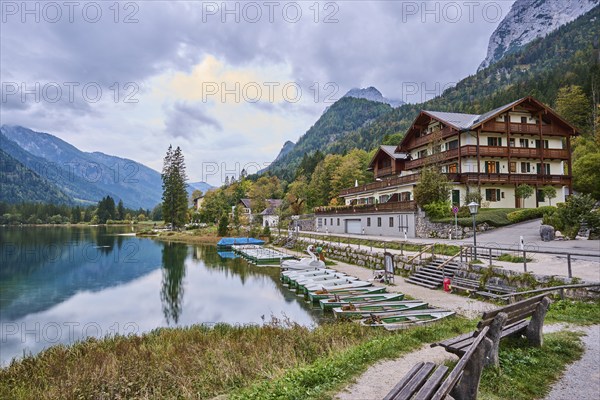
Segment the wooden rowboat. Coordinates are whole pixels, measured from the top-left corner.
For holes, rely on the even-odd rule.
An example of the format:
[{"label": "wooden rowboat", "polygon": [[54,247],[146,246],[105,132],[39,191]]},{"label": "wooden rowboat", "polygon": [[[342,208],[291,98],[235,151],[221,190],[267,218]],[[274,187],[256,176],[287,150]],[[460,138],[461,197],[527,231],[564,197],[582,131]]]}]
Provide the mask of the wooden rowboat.
[{"label": "wooden rowboat", "polygon": [[426,309],[428,308],[428,303],[421,301],[415,300],[413,301],[378,302],[374,303],[361,303],[355,304],[353,303],[340,307],[333,308],[334,316],[342,318],[365,318],[371,315],[376,315],[380,317],[388,316],[392,316],[400,312],[404,312],[409,310]]},{"label": "wooden rowboat", "polygon": [[365,288],[360,288],[338,289],[322,290],[312,291],[307,294],[308,299],[312,302],[317,302],[322,299],[327,299],[335,297],[336,295],[341,297],[344,296],[352,296],[364,294],[374,294],[387,292],[385,287],[367,287]]},{"label": "wooden rowboat", "polygon": [[365,303],[384,302],[388,302],[397,300],[399,301],[404,298],[404,294],[400,293],[380,293],[378,294],[371,294],[351,296],[336,297],[329,299],[322,299],[319,301],[320,307],[324,310],[331,310],[337,307],[341,307],[350,303]]},{"label": "wooden rowboat", "polygon": [[372,315],[360,321],[361,325],[375,327],[383,327],[388,330],[396,330],[410,328],[408,327],[423,325],[431,323],[455,314],[454,312],[445,310],[433,309],[426,310],[417,310],[405,312],[401,312],[395,315],[383,316]]}]

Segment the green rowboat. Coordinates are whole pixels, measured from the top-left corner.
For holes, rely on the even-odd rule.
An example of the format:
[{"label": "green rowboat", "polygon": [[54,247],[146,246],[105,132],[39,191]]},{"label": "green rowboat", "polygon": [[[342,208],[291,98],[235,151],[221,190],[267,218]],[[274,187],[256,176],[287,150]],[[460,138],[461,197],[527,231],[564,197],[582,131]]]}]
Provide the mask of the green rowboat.
[{"label": "green rowboat", "polygon": [[329,299],[323,299],[319,300],[320,307],[324,310],[331,310],[337,307],[341,307],[350,303],[384,302],[388,302],[396,300],[401,300],[404,298],[404,294],[400,293],[382,293],[378,294],[371,294],[352,296],[340,296]]},{"label": "green rowboat", "polygon": [[410,310],[424,309],[428,309],[428,303],[416,300],[417,301],[378,302],[373,304],[367,303],[361,303],[357,304],[351,303],[345,306],[333,308],[334,316],[342,318],[365,318],[371,315],[376,315],[380,317],[389,316]]}]

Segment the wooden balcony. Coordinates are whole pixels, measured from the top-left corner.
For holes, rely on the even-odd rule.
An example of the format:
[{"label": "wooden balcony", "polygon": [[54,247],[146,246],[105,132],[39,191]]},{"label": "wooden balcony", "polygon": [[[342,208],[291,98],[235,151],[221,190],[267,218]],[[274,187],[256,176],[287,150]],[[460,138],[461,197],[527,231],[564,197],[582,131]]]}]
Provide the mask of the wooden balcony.
[{"label": "wooden balcony", "polygon": [[352,205],[333,207],[321,207],[315,208],[315,214],[319,215],[328,214],[360,214],[373,213],[396,212],[411,212],[416,210],[416,201],[402,201],[400,202],[392,202],[376,204]]},{"label": "wooden balcony", "polygon": [[377,178],[388,176],[392,174],[393,172],[393,170],[391,166],[387,167],[381,168],[378,168],[376,173],[375,176]]},{"label": "wooden balcony", "polygon": [[379,189],[384,189],[388,187],[398,186],[404,184],[417,182],[419,178],[419,174],[410,175],[401,177],[396,177],[373,182],[355,187],[344,189],[340,192],[340,196],[345,196],[353,194],[361,193]]},{"label": "wooden balcony", "polygon": [[[519,123],[509,123],[510,133],[523,134],[539,135],[539,124]],[[491,121],[483,124],[482,129],[483,131],[494,132],[506,132],[506,122],[501,122]],[[542,125],[542,134],[552,136],[563,136],[564,134],[558,131],[554,131],[552,125]]]},{"label": "wooden balcony", "polygon": [[453,135],[457,134],[457,131],[450,127],[446,127],[439,131],[435,131],[429,134],[424,135],[417,138],[414,138],[410,144],[410,147],[413,148],[425,145],[431,142],[435,139],[444,139]]},{"label": "wooden balcony", "polygon": [[429,164],[434,164],[451,159],[458,157],[458,149],[453,149],[438,153],[422,158],[405,162],[405,169],[408,170],[418,168]]},{"label": "wooden balcony", "polygon": [[[543,156],[544,159],[569,159],[569,153],[567,150],[559,149],[524,148],[516,147],[490,146],[479,146],[479,152],[481,157],[502,157],[507,158],[510,151],[511,157],[520,158],[535,158],[539,159]],[[477,146],[473,145],[461,147],[461,156],[477,156]]]},{"label": "wooden balcony", "polygon": [[528,184],[533,185],[538,184],[569,185],[571,181],[571,176],[567,175],[553,175],[531,174],[511,174],[463,173],[454,176],[454,181],[458,181],[465,184],[489,183],[496,184]]}]

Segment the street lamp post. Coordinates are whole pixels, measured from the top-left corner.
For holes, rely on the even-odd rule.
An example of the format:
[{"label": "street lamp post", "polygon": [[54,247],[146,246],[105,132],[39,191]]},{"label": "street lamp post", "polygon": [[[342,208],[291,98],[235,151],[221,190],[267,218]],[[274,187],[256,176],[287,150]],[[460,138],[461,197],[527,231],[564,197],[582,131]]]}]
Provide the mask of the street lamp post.
[{"label": "street lamp post", "polygon": [[478,210],[479,204],[473,201],[473,202],[469,203],[468,205],[473,221],[473,229],[474,249],[474,256],[476,260],[477,258],[477,253],[476,232],[476,216],[478,212]]}]

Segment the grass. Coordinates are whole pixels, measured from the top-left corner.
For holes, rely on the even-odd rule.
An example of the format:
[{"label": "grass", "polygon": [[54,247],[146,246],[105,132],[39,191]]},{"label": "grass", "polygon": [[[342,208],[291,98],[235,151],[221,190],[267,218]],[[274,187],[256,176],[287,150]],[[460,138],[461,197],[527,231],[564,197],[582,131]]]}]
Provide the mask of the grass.
[{"label": "grass", "polygon": [[330,398],[354,378],[366,370],[370,365],[384,358],[394,358],[416,349],[424,343],[431,343],[473,329],[474,323],[462,318],[451,318],[430,326],[411,329],[394,333],[390,333],[337,353],[318,359],[316,362],[289,370],[280,377],[273,380],[265,380],[230,394],[229,399],[254,399],[258,400],[277,399],[317,399]]},{"label": "grass", "polygon": [[577,333],[565,331],[545,335],[543,348],[530,347],[525,339],[505,339],[501,344],[499,354],[500,368],[488,368],[484,370],[480,384],[479,394],[478,398],[485,400],[527,400],[535,398],[542,398],[548,393],[551,386],[560,376],[566,365],[573,362],[581,357],[583,353],[583,347]]},{"label": "grass", "polygon": [[[341,245],[348,245],[348,244],[364,246],[366,248],[370,247],[409,251],[414,252],[418,252],[424,249],[428,245],[394,241],[379,241],[367,239],[342,237],[336,236],[330,236],[318,235],[316,237],[317,241],[324,242],[338,243]],[[460,246],[449,245],[445,244],[435,244],[435,254],[439,254],[451,256],[458,254],[460,250]],[[307,237],[307,235],[301,235],[301,237]],[[426,253],[430,253],[429,249]]]},{"label": "grass", "polygon": [[233,392],[239,398],[244,398],[244,392],[255,398],[264,398],[255,393],[280,393],[287,390],[298,393],[322,393],[354,377],[378,359],[397,355],[426,343],[455,335],[473,328],[473,322],[460,318],[450,318],[432,327],[420,328],[396,334],[377,329],[365,328],[353,323],[336,323],[323,325],[312,330],[287,322],[276,321],[264,326],[233,326],[220,324],[212,328],[197,326],[187,328],[159,329],[141,336],[111,337],[100,340],[90,339],[71,346],[54,346],[37,355],[14,361],[6,368],[0,370],[0,398],[22,399],[89,398],[208,398]]},{"label": "grass", "polygon": [[[504,253],[497,258],[499,262],[500,261],[515,263],[523,263],[525,259],[524,257],[520,256],[516,256],[506,253]],[[526,262],[530,262],[534,260],[530,258],[526,258]]]},{"label": "grass", "polygon": [[[515,209],[491,208],[480,208],[476,217],[476,224],[479,225],[484,223],[496,227],[506,226],[513,223],[508,218],[508,214],[515,211]],[[472,216],[460,217],[456,220],[458,224],[464,227],[472,227]],[[454,223],[454,217],[448,217],[443,219],[435,220],[434,222]]]},{"label": "grass", "polygon": [[569,323],[579,325],[591,325],[600,323],[600,300],[586,302],[569,300],[557,300],[552,303],[545,320],[545,324],[560,322]]}]

